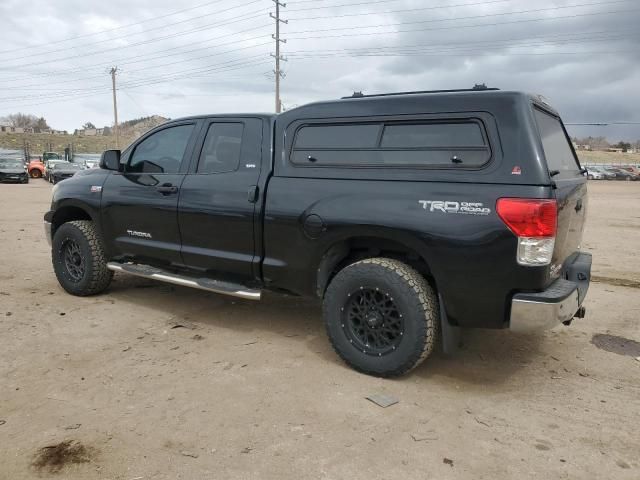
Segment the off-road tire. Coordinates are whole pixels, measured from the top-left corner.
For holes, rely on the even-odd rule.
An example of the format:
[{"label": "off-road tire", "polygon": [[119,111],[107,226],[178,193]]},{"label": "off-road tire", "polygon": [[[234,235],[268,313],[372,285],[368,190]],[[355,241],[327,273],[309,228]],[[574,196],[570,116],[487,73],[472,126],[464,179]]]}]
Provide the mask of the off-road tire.
[{"label": "off-road tire", "polygon": [[[78,296],[86,296],[93,295],[103,292],[109,285],[113,276],[113,272],[107,269],[107,263],[101,238],[93,222],[85,220],[77,220],[62,224],[55,232],[52,243],[52,261],[55,274],[60,284],[68,293]],[[84,266],[84,272],[79,279],[74,279],[65,263],[65,250],[67,242],[74,242],[78,246]]]},{"label": "off-road tire", "polygon": [[[323,303],[323,312],[327,334],[336,353],[351,367],[365,374],[384,377],[400,376],[410,371],[426,359],[434,349],[440,325],[439,305],[436,293],[423,276],[410,266],[398,260],[386,258],[370,258],[349,265],[336,274],[327,288]],[[393,300],[404,321],[400,342],[394,350],[385,354],[374,354],[359,350],[345,327],[346,317],[345,311],[352,295],[356,295],[362,288],[382,292]]]},{"label": "off-road tire", "polygon": [[42,176],[42,172],[36,168],[33,168],[29,173],[31,178],[41,178]]}]

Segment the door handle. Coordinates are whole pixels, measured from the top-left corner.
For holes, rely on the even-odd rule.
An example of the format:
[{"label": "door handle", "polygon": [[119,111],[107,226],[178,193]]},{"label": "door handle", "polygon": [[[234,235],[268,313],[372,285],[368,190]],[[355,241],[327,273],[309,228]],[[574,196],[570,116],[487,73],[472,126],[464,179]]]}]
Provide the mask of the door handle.
[{"label": "door handle", "polygon": [[157,191],[164,195],[173,194],[178,192],[178,187],[173,185],[169,183],[166,183],[162,185],[158,187],[157,186]]},{"label": "door handle", "polygon": [[259,189],[260,188],[256,185],[252,185],[254,186],[249,187],[247,194],[247,200],[251,203],[256,203],[258,199]]}]

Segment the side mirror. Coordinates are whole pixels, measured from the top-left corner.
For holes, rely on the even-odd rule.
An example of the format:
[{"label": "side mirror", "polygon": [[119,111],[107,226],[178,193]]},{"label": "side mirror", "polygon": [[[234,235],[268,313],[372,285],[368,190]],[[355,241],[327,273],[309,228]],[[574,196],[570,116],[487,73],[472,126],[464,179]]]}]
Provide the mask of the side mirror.
[{"label": "side mirror", "polygon": [[120,150],[107,150],[102,153],[99,164],[100,168],[115,171],[119,171],[120,167],[120,162],[121,154]]}]

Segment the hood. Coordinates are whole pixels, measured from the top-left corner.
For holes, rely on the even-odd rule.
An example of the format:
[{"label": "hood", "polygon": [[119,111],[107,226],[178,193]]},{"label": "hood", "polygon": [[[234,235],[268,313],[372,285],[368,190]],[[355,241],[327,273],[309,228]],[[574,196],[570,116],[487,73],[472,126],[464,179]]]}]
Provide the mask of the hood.
[{"label": "hood", "polygon": [[95,175],[104,175],[110,172],[108,171],[103,169],[97,168],[89,168],[91,169],[86,169],[78,171],[77,174],[78,176]]},{"label": "hood", "polygon": [[14,174],[25,173],[25,172],[24,168],[18,168],[8,167],[6,168],[0,167],[0,173],[10,174]]},{"label": "hood", "polygon": [[52,169],[51,175],[68,174],[74,174],[82,170],[72,169],[54,169],[53,171]]}]

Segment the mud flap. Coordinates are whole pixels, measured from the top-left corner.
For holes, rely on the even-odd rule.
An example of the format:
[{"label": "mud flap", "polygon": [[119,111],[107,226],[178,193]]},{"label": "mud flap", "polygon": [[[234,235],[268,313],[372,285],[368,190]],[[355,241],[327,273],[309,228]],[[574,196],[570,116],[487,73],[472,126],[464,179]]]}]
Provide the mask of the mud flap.
[{"label": "mud flap", "polygon": [[441,294],[438,294],[439,302],[441,335],[442,343],[442,350],[444,354],[451,355],[457,353],[461,344],[461,328],[450,324],[448,319]]}]

